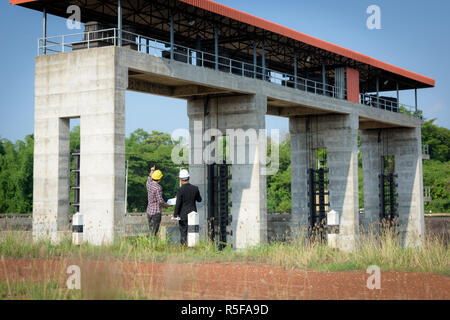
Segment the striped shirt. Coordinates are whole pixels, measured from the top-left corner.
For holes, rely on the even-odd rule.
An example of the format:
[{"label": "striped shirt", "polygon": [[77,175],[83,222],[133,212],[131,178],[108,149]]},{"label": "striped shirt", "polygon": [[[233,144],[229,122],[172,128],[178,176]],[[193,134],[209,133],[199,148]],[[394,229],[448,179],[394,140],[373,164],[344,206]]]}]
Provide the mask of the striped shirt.
[{"label": "striped shirt", "polygon": [[149,176],[146,184],[147,188],[148,196],[148,204],[146,212],[148,216],[149,215],[161,214],[161,205],[165,202],[162,197],[162,190],[161,186],[157,183],[153,182],[151,177]]}]

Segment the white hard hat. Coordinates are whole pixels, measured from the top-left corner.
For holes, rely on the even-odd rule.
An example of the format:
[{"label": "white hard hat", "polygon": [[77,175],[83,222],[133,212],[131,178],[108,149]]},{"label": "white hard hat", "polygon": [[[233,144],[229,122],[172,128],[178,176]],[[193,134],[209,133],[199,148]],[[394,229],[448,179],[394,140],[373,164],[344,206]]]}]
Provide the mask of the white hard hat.
[{"label": "white hard hat", "polygon": [[182,169],[181,171],[180,169],[179,178],[185,180],[189,178],[189,173],[186,169]]}]

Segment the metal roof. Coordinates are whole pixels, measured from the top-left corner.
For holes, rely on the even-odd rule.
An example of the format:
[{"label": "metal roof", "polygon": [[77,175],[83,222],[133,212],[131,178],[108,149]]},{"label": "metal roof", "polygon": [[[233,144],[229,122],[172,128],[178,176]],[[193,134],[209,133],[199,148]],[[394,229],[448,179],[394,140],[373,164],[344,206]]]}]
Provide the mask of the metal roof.
[{"label": "metal roof", "polygon": [[[327,53],[340,57],[342,62],[353,66],[361,71],[366,70],[366,90],[373,89],[373,79],[369,73],[378,70],[379,72],[384,71],[385,78],[399,81],[405,83],[399,87],[401,89],[422,88],[435,86],[435,80],[431,78],[419,74],[362,54],[326,41],[321,40],[284,26],[269,21],[210,0],[177,0],[176,2],[185,4],[241,23],[286,38],[283,43],[288,43],[289,39],[298,42],[305,48],[312,48]],[[19,5],[42,11],[43,4],[57,6],[55,1],[23,0],[10,0],[11,5]],[[59,9],[49,10],[47,12],[62,16],[66,16],[66,12],[61,12],[61,6]],[[379,91],[385,91],[394,90],[393,84],[381,90]],[[103,14],[113,15],[113,9],[109,8],[107,14],[103,8]],[[79,6],[81,7],[90,1],[80,1]],[[66,5],[79,3],[77,1],[71,1],[64,4]],[[112,1],[108,6],[112,6],[117,1]],[[66,1],[58,1],[60,6]],[[136,9],[134,14],[138,16],[139,13]],[[109,1],[99,1],[104,4]],[[93,18],[99,18],[96,14]],[[148,4],[153,1],[147,1]],[[132,3],[132,0],[127,2]]]}]

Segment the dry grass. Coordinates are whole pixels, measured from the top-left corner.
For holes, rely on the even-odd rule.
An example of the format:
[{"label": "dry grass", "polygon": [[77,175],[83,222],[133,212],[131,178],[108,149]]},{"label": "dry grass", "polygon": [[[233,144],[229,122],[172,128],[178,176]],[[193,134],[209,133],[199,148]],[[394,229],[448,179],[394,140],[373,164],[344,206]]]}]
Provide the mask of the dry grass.
[{"label": "dry grass", "polygon": [[[369,265],[378,265],[382,270],[423,272],[450,275],[449,260],[449,249],[442,239],[435,237],[428,237],[420,248],[403,248],[399,239],[393,232],[376,233],[371,232],[361,233],[358,248],[350,254],[319,243],[309,243],[301,233],[293,241],[265,244],[243,251],[235,251],[229,248],[219,251],[211,242],[202,242],[197,248],[186,248],[161,239],[142,236],[122,239],[109,246],[94,246],[87,244],[80,246],[73,246],[68,238],[55,245],[47,241],[32,242],[27,233],[3,232],[0,236],[0,257],[23,258],[53,260],[60,265],[53,274],[46,274],[44,278],[30,282],[19,281],[3,276],[6,281],[0,282],[0,298],[27,299],[106,299],[133,299],[152,298],[152,281],[145,283],[136,278],[131,286],[133,290],[126,290],[127,284],[114,282],[121,281],[121,263],[160,262],[182,263],[229,262],[234,261],[247,263],[254,262],[304,270],[329,271],[358,270],[366,270]],[[91,272],[83,280],[82,291],[67,290],[65,283],[67,275],[62,268],[66,268],[70,261],[75,261],[83,268],[88,268]],[[109,268],[104,263],[99,265],[85,265],[91,261],[106,261],[115,261]],[[0,269],[6,270],[0,263]],[[116,288],[123,288],[119,292]]]}]

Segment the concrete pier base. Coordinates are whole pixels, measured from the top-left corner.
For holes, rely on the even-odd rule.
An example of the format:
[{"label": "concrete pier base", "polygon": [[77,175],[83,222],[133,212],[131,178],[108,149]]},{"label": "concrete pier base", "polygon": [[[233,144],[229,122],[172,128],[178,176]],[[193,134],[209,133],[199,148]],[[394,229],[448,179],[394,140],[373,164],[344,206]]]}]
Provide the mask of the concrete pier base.
[{"label": "concrete pier base", "polygon": [[68,230],[69,198],[69,118],[80,118],[81,135],[80,140],[80,211],[84,218],[84,241],[94,244],[110,244],[123,230],[122,218],[124,214],[125,110],[125,93],[128,83],[128,70],[118,64],[117,51],[113,47],[94,50],[83,50],[62,54],[37,56],[36,61],[35,104],[35,148],[34,171],[33,228],[34,240],[45,238],[58,242],[64,230]]},{"label": "concrete pier base", "polygon": [[[217,161],[214,153],[209,153],[208,145],[211,146],[211,136],[220,135],[227,136],[229,146],[232,178],[230,185],[232,190],[231,197],[232,206],[230,210],[232,218],[231,226],[227,241],[236,249],[244,249],[265,242],[267,238],[266,183],[266,176],[261,174],[264,167],[260,162],[261,138],[266,139],[265,133],[260,135],[259,129],[265,129],[265,118],[267,97],[260,95],[242,95],[238,96],[211,98],[208,103],[206,116],[205,112],[205,98],[188,100],[188,114],[190,122],[191,148],[190,162],[191,178],[192,183],[199,186],[202,197],[207,200],[207,168],[206,163]],[[207,237],[207,217],[208,203],[199,210],[200,235]],[[244,151],[244,158],[242,158],[242,151]]]},{"label": "concrete pier base", "polygon": [[43,238],[49,239],[53,242],[57,242],[67,233],[69,222],[69,155],[69,135],[70,137],[69,119],[53,117],[52,118],[40,117],[37,109],[36,111],[34,139],[34,168],[33,197],[33,238],[37,240]]},{"label": "concrete pier base", "polygon": [[291,150],[291,171],[292,213],[291,231],[304,234],[309,226],[308,221],[309,220],[307,169],[313,165],[313,160],[307,156],[315,149],[326,148],[327,154],[327,163],[329,170],[328,177],[329,205],[329,211],[336,210],[340,216],[340,231],[332,242],[338,248],[347,251],[353,251],[358,237],[359,222],[358,211],[358,147],[357,143],[358,137],[358,117],[354,115],[328,115],[326,116],[316,116],[297,118],[290,118]]},{"label": "concrete pier base", "polygon": [[380,221],[380,206],[379,175],[382,169],[382,164],[381,160],[383,156],[393,155],[395,164],[394,173],[398,175],[397,181],[399,225],[399,231],[404,246],[416,246],[421,245],[424,235],[424,212],[423,193],[421,131],[420,127],[414,128],[404,128],[361,130],[361,149],[363,161],[364,203],[365,210],[364,229],[375,228]]}]

